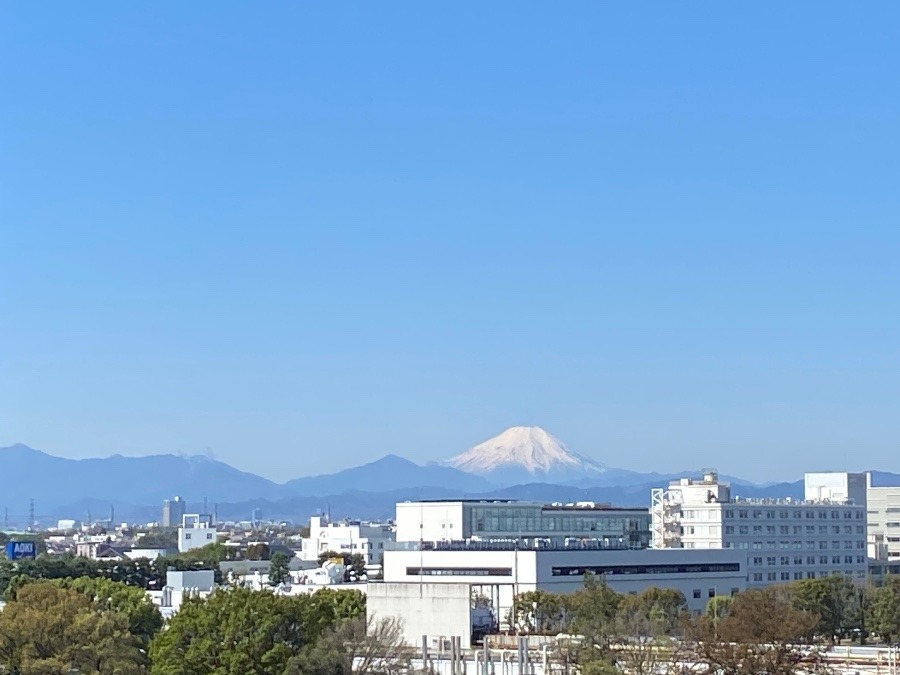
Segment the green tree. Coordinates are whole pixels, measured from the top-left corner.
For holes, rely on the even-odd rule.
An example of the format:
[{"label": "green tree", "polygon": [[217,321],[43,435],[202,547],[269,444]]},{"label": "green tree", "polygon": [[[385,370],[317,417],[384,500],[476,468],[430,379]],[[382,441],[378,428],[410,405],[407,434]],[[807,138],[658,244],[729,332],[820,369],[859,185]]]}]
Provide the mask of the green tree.
[{"label": "green tree", "polygon": [[353,553],[345,558],[345,565],[347,565],[348,576],[347,576],[348,580],[353,577],[360,580],[365,574],[366,559],[361,553]]},{"label": "green tree", "polygon": [[289,580],[290,576],[288,564],[290,559],[287,554],[281,551],[276,551],[271,557],[268,575],[268,583],[272,586],[276,586]]},{"label": "green tree", "polygon": [[364,595],[326,589],[308,596],[287,597],[240,588],[216,591],[206,599],[192,598],[185,602],[164,631],[157,634],[149,647],[155,675],[265,675],[283,672],[289,660],[298,655],[305,646],[313,643],[327,630],[343,620],[353,618],[365,612]]},{"label": "green tree", "polygon": [[141,535],[137,541],[136,545],[143,548],[153,548],[178,549],[178,539],[177,528],[171,527],[166,528],[154,528]]},{"label": "green tree", "polygon": [[537,590],[524,592],[516,596],[508,618],[508,623],[518,633],[557,634],[565,631],[569,620],[568,603],[567,597],[545,591]]},{"label": "green tree", "polygon": [[0,662],[5,670],[20,675],[61,675],[72,672],[130,675],[146,672],[147,659],[141,648],[140,640],[129,632],[128,620],[124,615],[93,603],[86,595],[47,580],[23,585],[0,614]]},{"label": "green tree", "polygon": [[566,650],[567,656],[575,661],[584,675],[600,675],[615,671],[615,658],[612,652],[611,645],[617,630],[617,616],[622,597],[607,586],[603,578],[589,574],[584,577],[584,588],[570,595],[568,602],[571,614],[571,632],[581,636],[579,641]]},{"label": "green tree", "polygon": [[794,582],[790,586],[794,607],[800,610],[809,612],[818,616],[820,620],[817,632],[828,637],[831,642],[848,631],[863,628],[862,606],[860,589],[847,577],[842,575],[808,579]]},{"label": "green tree", "polygon": [[882,586],[870,590],[869,616],[869,628],[880,636],[885,642],[892,643],[900,636],[900,577],[888,576]]},{"label": "green tree", "polygon": [[144,590],[118,582],[103,578],[80,577],[75,579],[65,579],[54,582],[65,588],[70,588],[86,596],[97,606],[104,610],[111,610],[127,618],[130,633],[140,639],[145,648],[163,625],[163,619],[158,609],[149,598]]}]

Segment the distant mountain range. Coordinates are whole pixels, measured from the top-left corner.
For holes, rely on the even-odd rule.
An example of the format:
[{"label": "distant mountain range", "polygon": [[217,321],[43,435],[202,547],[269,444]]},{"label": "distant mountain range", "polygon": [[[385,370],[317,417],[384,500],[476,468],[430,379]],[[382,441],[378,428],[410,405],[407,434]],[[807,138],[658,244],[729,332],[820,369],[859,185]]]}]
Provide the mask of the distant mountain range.
[{"label": "distant mountain range", "polygon": [[[671,479],[699,475],[695,470],[671,474],[647,473],[611,468],[568,449],[557,439],[539,427],[515,427],[441,464],[420,465],[393,454],[367,464],[334,473],[293,479],[280,484],[204,456],[163,455],[75,460],[56,457],[20,444],[0,449],[0,473],[3,477],[0,506],[6,506],[11,524],[25,524],[30,500],[34,499],[37,516],[45,523],[60,518],[104,518],[113,507],[116,519],[137,522],[159,520],[161,500],[181,495],[192,509],[199,509],[205,499],[211,507],[216,504],[221,519],[246,519],[253,508],[260,508],[266,518],[302,521],[312,514],[328,511],[335,517],[391,518],[395,502],[415,499],[464,498],[519,499],[552,502],[591,501],[626,506],[648,506],[651,488],[666,486]],[[722,476],[732,483],[732,493],[740,497],[803,497],[803,481],[757,485],[739,478]],[[875,485],[900,485],[900,475],[873,471]]]}]

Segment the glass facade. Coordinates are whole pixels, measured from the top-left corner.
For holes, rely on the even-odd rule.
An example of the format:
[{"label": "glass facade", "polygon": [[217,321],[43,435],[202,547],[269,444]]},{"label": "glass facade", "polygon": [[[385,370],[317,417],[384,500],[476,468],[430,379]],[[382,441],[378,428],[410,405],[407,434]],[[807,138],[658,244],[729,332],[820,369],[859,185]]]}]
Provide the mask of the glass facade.
[{"label": "glass facade", "polygon": [[605,539],[624,539],[625,543],[636,548],[649,547],[650,527],[650,516],[648,511],[637,509],[621,509],[597,507],[559,507],[528,504],[496,504],[471,504],[465,528],[473,537],[529,537],[559,540],[567,538]]}]

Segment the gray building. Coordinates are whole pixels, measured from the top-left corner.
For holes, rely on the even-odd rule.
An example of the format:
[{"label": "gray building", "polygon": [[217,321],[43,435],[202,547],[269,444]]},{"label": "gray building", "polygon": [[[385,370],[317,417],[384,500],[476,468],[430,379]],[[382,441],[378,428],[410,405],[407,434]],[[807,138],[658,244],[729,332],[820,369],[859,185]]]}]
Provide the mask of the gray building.
[{"label": "gray building", "polygon": [[177,495],[173,500],[164,500],[162,510],[162,516],[161,523],[163,527],[176,527],[180,525],[186,510],[184,501]]}]

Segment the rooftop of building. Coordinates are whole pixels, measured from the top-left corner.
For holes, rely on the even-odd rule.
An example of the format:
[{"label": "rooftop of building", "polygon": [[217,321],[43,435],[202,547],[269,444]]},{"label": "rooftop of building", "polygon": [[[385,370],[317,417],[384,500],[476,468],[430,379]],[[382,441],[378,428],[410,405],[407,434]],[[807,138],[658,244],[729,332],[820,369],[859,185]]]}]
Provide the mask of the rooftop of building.
[{"label": "rooftop of building", "polygon": [[599,503],[591,501],[567,502],[569,503],[555,502],[550,503],[533,501],[509,499],[435,499],[431,500],[419,500],[402,502],[398,504],[412,505],[419,504],[458,504],[516,506],[529,507],[538,507],[545,511],[564,511],[568,510],[589,511],[648,511],[646,506],[633,506],[629,507],[613,506],[608,503]]},{"label": "rooftop of building", "polygon": [[563,542],[542,538],[531,538],[437,541],[419,541],[393,542],[385,544],[385,550],[402,551],[493,551],[538,550],[558,551],[569,550],[626,550],[640,548],[629,543],[627,539],[614,537],[595,539],[569,537]]}]

